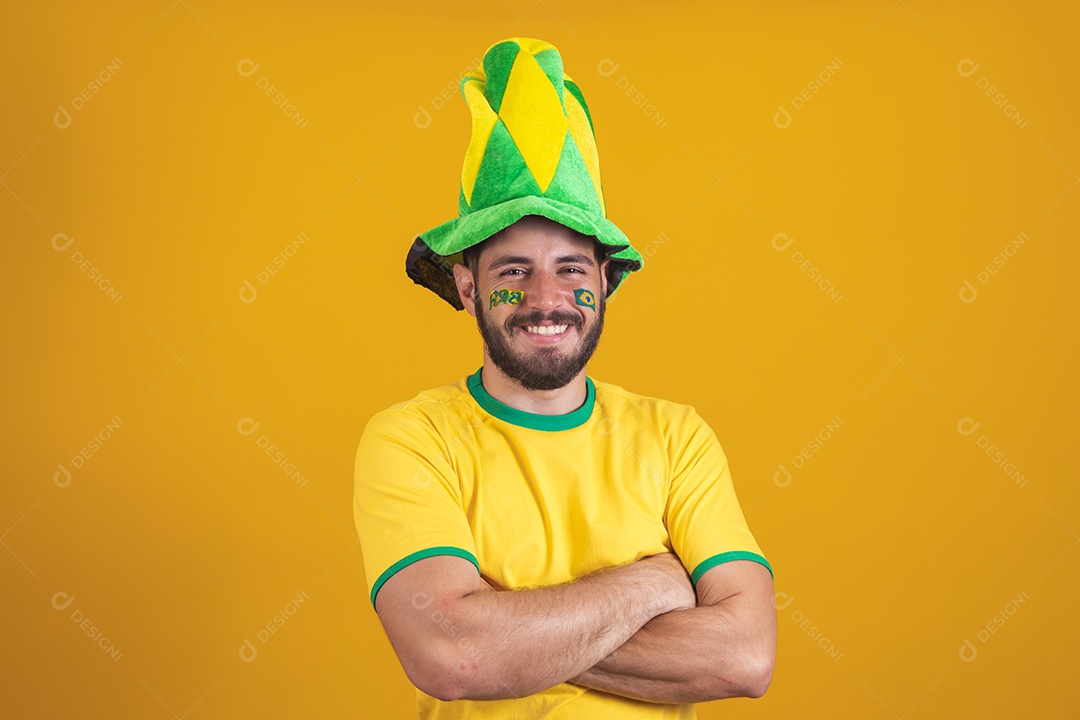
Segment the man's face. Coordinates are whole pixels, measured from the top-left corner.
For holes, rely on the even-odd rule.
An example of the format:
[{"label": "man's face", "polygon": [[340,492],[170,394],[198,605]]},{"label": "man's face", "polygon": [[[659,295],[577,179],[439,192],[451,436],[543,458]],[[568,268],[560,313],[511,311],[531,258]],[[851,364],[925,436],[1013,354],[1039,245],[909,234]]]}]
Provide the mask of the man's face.
[{"label": "man's face", "polygon": [[[505,374],[529,390],[552,390],[565,386],[583,370],[596,348],[603,328],[606,262],[597,265],[594,241],[545,218],[528,216],[485,243],[479,257],[477,271],[472,283],[458,284],[464,299],[471,288],[465,308],[475,316],[491,360]],[[462,266],[454,272],[465,280]]]}]

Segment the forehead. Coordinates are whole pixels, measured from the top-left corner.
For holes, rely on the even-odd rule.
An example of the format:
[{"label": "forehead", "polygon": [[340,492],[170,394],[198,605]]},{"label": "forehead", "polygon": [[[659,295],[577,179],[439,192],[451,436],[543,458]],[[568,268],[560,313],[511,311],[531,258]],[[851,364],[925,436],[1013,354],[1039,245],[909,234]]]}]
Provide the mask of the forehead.
[{"label": "forehead", "polygon": [[527,216],[485,241],[480,254],[481,262],[488,262],[509,254],[534,258],[538,260],[550,256],[557,256],[577,253],[595,258],[598,253],[597,242],[590,236],[585,235],[546,218],[535,216]]}]

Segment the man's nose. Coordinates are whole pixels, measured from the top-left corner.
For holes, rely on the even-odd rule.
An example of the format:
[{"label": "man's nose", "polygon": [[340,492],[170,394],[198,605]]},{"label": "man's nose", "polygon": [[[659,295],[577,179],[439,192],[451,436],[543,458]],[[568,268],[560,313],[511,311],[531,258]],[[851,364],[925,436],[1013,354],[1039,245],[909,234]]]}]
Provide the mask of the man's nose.
[{"label": "man's nose", "polygon": [[536,273],[524,294],[524,304],[543,310],[551,310],[561,305],[564,301],[563,293],[557,282],[557,278],[550,274],[544,273]]}]

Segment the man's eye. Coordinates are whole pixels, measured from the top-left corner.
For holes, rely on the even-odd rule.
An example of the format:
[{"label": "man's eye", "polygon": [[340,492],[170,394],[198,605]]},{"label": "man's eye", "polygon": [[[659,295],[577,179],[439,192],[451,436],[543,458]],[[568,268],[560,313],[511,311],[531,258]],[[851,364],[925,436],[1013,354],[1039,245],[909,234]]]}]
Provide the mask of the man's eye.
[{"label": "man's eye", "polygon": [[524,270],[520,268],[510,268],[501,273],[502,276],[515,275],[519,273],[524,273]]}]

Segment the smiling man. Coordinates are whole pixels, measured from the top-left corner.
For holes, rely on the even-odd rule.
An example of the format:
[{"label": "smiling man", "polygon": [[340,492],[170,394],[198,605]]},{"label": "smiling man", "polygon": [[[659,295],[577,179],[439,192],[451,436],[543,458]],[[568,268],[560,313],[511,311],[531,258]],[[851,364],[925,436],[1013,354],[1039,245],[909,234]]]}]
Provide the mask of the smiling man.
[{"label": "smiling man", "polygon": [[643,261],[624,234],[607,219],[590,114],[578,86],[564,73],[557,49],[533,38],[511,38],[488,48],[482,66],[462,80],[462,92],[473,115],[473,136],[464,162],[458,216],[416,238],[405,262],[410,278],[476,318],[483,342],[483,365],[475,373],[377,413],[367,424],[356,454],[354,508],[371,600],[407,676],[416,687],[420,718],[693,718],[697,701],[764,694],[772,678],[776,631],[772,571],[744,520],[724,453],[712,430],[690,406],[638,395],[588,376],[587,367],[602,334],[607,299]]},{"label": "smiling man", "polygon": [[[567,386],[580,375],[597,346],[603,326],[605,306],[602,290],[602,279],[607,263],[594,239],[539,216],[526,216],[481,245],[488,248],[483,264],[479,262],[477,245],[463,253],[468,267],[457,266],[456,279],[461,297],[469,299],[466,309],[476,317],[485,348],[485,367],[490,367],[484,386],[500,386],[497,395],[520,394],[522,403],[537,403],[538,391],[555,391]],[[495,298],[485,311],[484,297]],[[572,302],[566,303],[568,292]]]}]

